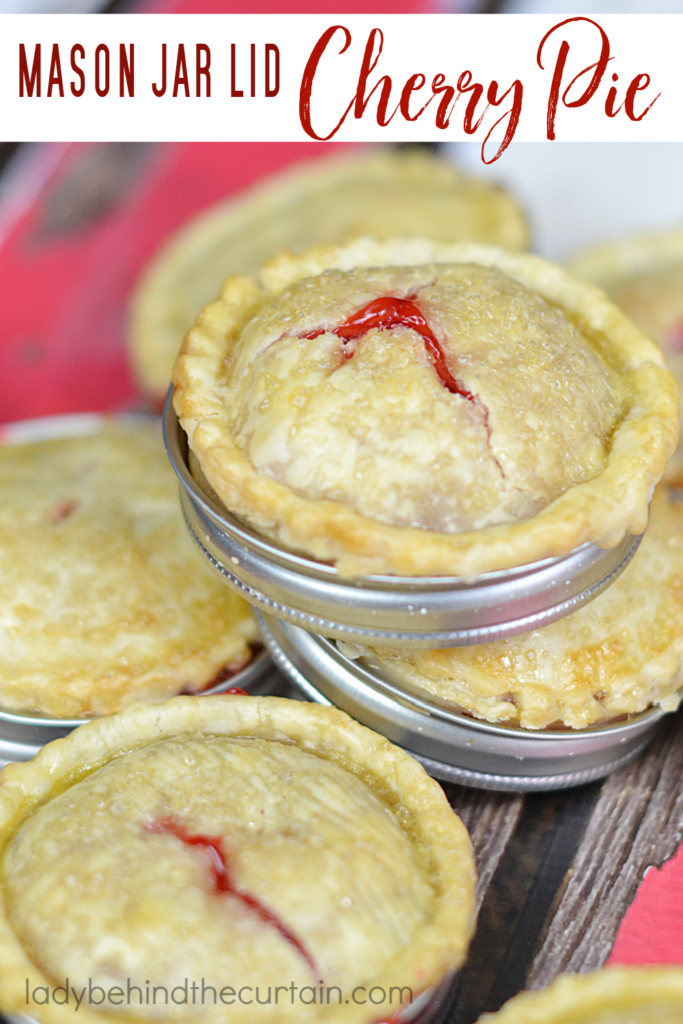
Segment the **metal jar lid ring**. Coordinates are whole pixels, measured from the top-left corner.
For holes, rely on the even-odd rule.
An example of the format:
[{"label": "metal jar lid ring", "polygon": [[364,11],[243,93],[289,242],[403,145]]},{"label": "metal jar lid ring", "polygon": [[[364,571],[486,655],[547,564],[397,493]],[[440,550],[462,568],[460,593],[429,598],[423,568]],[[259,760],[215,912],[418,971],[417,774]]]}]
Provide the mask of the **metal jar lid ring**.
[{"label": "metal jar lid ring", "polygon": [[597,596],[619,576],[633,556],[642,538],[628,535],[612,550],[585,543],[565,557],[547,559],[508,570],[488,573],[471,583],[456,577],[341,576],[334,567],[296,553],[261,536],[215,502],[197,484],[189,471],[187,440],[174,411],[169,390],[164,411],[164,434],[168,455],[181,484],[181,502],[187,526],[204,558],[231,586],[262,611],[313,632],[353,642],[374,643],[397,648],[432,648],[476,644],[511,636],[544,626],[574,611]]},{"label": "metal jar lid ring", "polygon": [[259,615],[261,630],[276,664],[309,700],[337,706],[368,727],[386,736],[417,758],[434,778],[483,789],[520,792],[557,790],[583,784],[604,777],[636,757],[652,739],[665,712],[657,707],[632,716],[626,721],[575,730],[533,730],[480,720],[401,687],[378,667],[347,657],[334,642],[286,623]]}]

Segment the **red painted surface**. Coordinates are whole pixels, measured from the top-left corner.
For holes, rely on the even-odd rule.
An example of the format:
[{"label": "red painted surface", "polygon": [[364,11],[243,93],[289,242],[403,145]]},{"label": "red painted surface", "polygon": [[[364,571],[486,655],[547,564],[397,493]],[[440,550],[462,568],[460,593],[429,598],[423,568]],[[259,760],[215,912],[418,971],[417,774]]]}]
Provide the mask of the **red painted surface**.
[{"label": "red painted surface", "polygon": [[683,845],[674,857],[660,869],[650,868],[645,875],[634,900],[622,921],[609,960],[610,964],[683,964]]},{"label": "red painted surface", "polygon": [[[13,170],[3,179],[4,194],[0,199],[0,422],[80,411],[111,411],[134,407],[142,400],[132,375],[126,349],[126,319],[132,290],[145,266],[168,237],[198,212],[294,162],[311,160],[330,152],[336,144],[294,143],[191,143],[152,145],[112,203],[106,202],[75,226],[59,216],[70,190],[78,198],[96,183],[97,171],[89,176],[89,167],[101,146],[85,144],[49,144],[25,148]],[[345,14],[418,13],[434,9],[433,0],[340,0],[332,5],[321,0],[141,0],[135,9],[152,13]]]},{"label": "red painted surface", "polygon": [[141,399],[130,369],[126,346],[126,320],[131,294],[141,272],[166,239],[193,215],[261,178],[295,162],[313,159],[331,151],[332,145],[245,143],[190,143],[153,146],[113,206],[103,208],[72,230],[68,224],[51,228],[63,197],[83,179],[98,147],[89,145],[43,145],[21,155],[23,163],[14,172],[14,187],[0,212],[0,422],[71,412],[120,410],[139,404]]}]

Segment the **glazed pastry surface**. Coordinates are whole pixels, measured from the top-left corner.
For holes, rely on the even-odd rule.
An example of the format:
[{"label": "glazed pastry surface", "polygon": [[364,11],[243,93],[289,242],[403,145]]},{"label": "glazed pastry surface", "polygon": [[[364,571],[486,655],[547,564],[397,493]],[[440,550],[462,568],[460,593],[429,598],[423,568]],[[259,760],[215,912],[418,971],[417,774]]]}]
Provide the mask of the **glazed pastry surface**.
[{"label": "glazed pastry surface", "polygon": [[256,624],[248,605],[216,579],[192,546],[178,506],[177,481],[167,461],[158,424],[112,424],[90,436],[0,447],[0,708],[11,711],[34,711],[61,718],[111,713],[137,698],[160,700],[181,692],[201,691],[218,676],[239,670],[251,657],[250,643],[256,640]]},{"label": "glazed pastry surface", "polygon": [[[366,655],[370,664],[413,691],[425,694],[478,718],[536,729],[562,726],[576,729],[611,721],[656,705],[674,711],[681,698],[683,646],[683,504],[670,501],[665,488],[655,494],[649,527],[633,560],[620,577],[599,596],[579,610],[534,632],[486,644],[430,651],[374,651]],[[356,657],[361,649],[341,648]]]}]

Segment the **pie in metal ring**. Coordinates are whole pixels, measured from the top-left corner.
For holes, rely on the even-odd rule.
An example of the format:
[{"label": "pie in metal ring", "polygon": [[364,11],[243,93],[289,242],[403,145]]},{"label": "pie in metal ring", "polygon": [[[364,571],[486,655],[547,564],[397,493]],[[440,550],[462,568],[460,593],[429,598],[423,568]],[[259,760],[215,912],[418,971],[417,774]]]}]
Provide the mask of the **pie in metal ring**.
[{"label": "pie in metal ring", "polygon": [[266,266],[258,278],[231,277],[218,301],[206,307],[188,335],[175,368],[175,408],[204,475],[227,509],[273,541],[334,565],[341,574],[454,575],[472,580],[481,574],[567,553],[589,540],[606,548],[646,528],[649,500],[677,440],[679,391],[658,349],[597,290],[574,280],[558,267],[534,257],[466,244],[451,246],[415,239],[383,242],[360,238],[347,246],[313,249],[301,257],[283,255]]},{"label": "pie in metal ring", "polygon": [[672,500],[663,486],[654,495],[648,529],[631,563],[617,580],[590,603],[558,621],[526,634],[493,642],[449,649],[386,651],[339,644],[346,656],[363,658],[364,663],[407,690],[428,697],[449,708],[484,720],[530,729],[566,728],[577,729],[606,725],[655,706],[674,712],[683,696],[683,504]]}]

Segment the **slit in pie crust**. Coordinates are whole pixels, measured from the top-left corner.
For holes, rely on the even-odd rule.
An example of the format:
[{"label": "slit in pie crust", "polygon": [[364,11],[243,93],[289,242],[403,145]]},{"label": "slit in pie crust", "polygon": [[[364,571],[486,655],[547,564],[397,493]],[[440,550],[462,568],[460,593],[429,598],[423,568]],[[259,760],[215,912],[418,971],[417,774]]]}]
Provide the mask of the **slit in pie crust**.
[{"label": "slit in pie crust", "polygon": [[[438,786],[411,757],[335,709],[274,698],[215,696],[198,701],[180,697],[158,706],[137,704],[117,715],[84,725],[65,739],[47,745],[33,762],[7,767],[0,777],[1,896],[0,900],[0,1009],[31,1014],[25,995],[40,986],[99,986],[105,992],[128,986],[170,991],[186,982],[226,991],[226,997],[157,1005],[108,1001],[104,1015],[93,1005],[34,1008],[42,1024],[66,1020],[251,1022],[320,1021],[366,1024],[396,1014],[402,1003],[439,983],[462,963],[473,927],[475,876],[469,837]],[[273,993],[277,985],[284,986],[277,1005]],[[317,998],[321,984],[331,1000]],[[250,987],[251,999],[234,995]]]},{"label": "slit in pie crust", "polygon": [[645,528],[649,499],[677,439],[678,392],[657,348],[596,290],[569,278],[560,268],[534,257],[470,245],[448,246],[417,239],[384,242],[360,239],[345,247],[313,249],[302,257],[282,256],[264,268],[259,278],[231,277],[218,301],[206,307],[188,335],[175,368],[175,407],[206,480],[229,510],[274,541],[335,565],[342,574],[454,575],[467,578],[571,551],[589,540],[608,548]]},{"label": "slit in pie crust", "polygon": [[91,435],[0,447],[0,708],[12,712],[29,712],[64,718],[112,713],[136,699],[163,700],[182,691],[199,692],[236,673],[249,662],[258,633],[249,605],[223,585],[202,562],[186,532],[178,505],[177,482],[165,455],[159,424],[136,421],[127,424],[113,421]]}]

